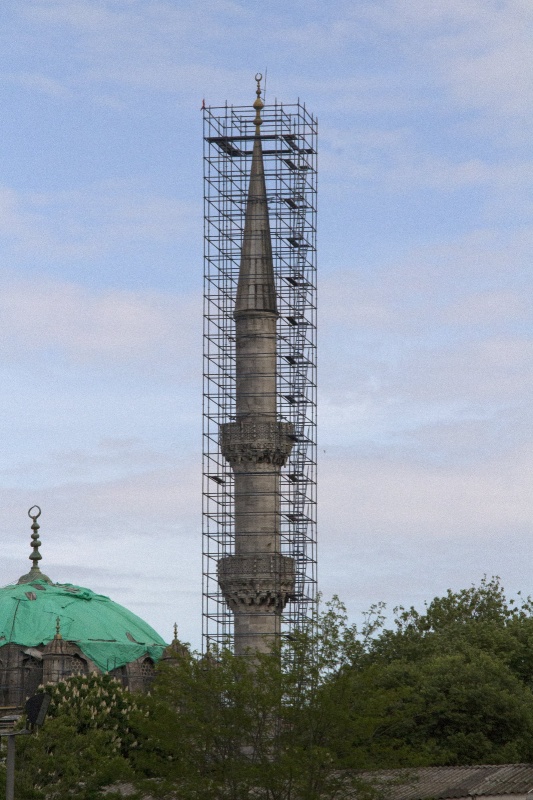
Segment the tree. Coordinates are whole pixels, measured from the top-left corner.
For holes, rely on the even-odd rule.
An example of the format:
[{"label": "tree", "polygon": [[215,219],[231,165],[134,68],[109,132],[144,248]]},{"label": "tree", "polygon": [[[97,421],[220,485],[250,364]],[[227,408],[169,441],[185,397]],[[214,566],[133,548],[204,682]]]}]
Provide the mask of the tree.
[{"label": "tree", "polygon": [[[73,796],[80,800],[92,800],[99,796],[99,788],[122,778],[132,778],[133,772],[129,759],[129,752],[141,744],[142,736],[136,724],[144,712],[144,698],[130,695],[116,680],[106,675],[72,677],[55,685],[46,686],[46,690],[52,697],[45,725],[39,733],[17,738],[16,780],[17,795],[29,800],[71,800]],[[0,776],[0,797],[3,797],[5,778]]]},{"label": "tree", "polygon": [[326,688],[343,666],[350,664],[364,649],[365,637],[370,635],[375,621],[371,616],[362,636],[348,624],[343,606],[334,600],[320,617],[318,628],[300,632],[275,653],[240,658],[223,649],[205,656],[182,649],[172,665],[161,664],[151,697],[131,696],[108,676],[76,677],[46,689],[53,695],[48,720],[38,736],[24,738],[19,747],[17,787],[26,800],[65,800],[74,796],[79,800],[95,800],[103,786],[121,779],[135,782],[142,797],[145,786],[151,796],[178,797],[182,800],[245,800],[251,796],[268,800],[312,800],[336,798],[347,785],[364,787],[356,775],[339,773],[334,755],[328,744],[332,729],[338,724],[339,709],[328,705]]},{"label": "tree", "polygon": [[154,699],[158,709],[147,719],[145,732],[153,745],[150,752],[137,751],[134,757],[136,770],[150,778],[163,778],[157,789],[163,797],[173,789],[181,800],[247,800],[251,797],[269,800],[314,800],[340,797],[348,785],[362,787],[362,782],[355,774],[342,772],[328,742],[335,740],[330,731],[343,719],[344,710],[330,704],[326,688],[343,665],[350,664],[364,647],[362,639],[369,634],[375,618],[370,619],[361,638],[354,626],[349,626],[343,606],[335,599],[320,617],[318,631],[308,630],[296,634],[277,652],[238,658],[224,648],[203,658],[195,654],[181,655],[172,666],[162,665],[154,687]]},{"label": "tree", "polygon": [[414,609],[398,609],[394,628],[381,630],[356,660],[338,676],[335,691],[342,692],[345,705],[350,709],[348,722],[344,727],[350,736],[340,736],[334,749],[343,766],[380,767],[498,763],[532,760],[533,756],[533,696],[532,692],[533,654],[532,648],[533,624],[531,600],[507,601],[499,579],[484,580],[479,585],[434,599],[421,614]]}]

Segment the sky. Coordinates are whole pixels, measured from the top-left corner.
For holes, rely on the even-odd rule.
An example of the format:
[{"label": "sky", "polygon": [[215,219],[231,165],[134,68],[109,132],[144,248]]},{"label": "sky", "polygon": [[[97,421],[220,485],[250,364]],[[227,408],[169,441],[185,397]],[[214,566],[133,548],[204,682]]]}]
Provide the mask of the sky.
[{"label": "sky", "polygon": [[529,0],[292,0],[3,0],[0,12],[0,439],[0,586],[14,581],[29,568],[29,506],[41,505],[42,568],[53,580],[85,585],[131,608],[170,640],[175,620],[182,638],[200,646],[201,600],[202,104],[253,103],[256,71],[268,72],[267,102],[302,100],[319,118],[319,585],[326,598],[338,593],[355,621],[374,602],[411,606],[498,574],[509,593],[532,593],[533,341],[533,153],[533,6]]}]

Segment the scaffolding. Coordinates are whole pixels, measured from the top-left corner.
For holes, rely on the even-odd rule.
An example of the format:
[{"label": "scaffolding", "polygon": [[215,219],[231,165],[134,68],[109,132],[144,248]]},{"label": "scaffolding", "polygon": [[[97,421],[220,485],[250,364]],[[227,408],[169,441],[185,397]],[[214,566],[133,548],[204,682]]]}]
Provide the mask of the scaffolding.
[{"label": "scaffolding", "polygon": [[[317,121],[301,102],[289,105],[276,102],[263,108],[261,134],[269,210],[279,319],[278,324],[277,378],[278,418],[294,425],[294,446],[280,477],[281,553],[293,557],[296,567],[296,597],[286,605],[282,618],[283,636],[315,620],[317,576],[316,545],[316,207],[317,185]],[[231,646],[234,620],[217,581],[217,561],[234,552],[234,481],[232,469],[221,454],[219,443],[219,425],[235,420],[235,326],[233,316],[240,261],[248,183],[255,128],[252,106],[223,106],[204,109],[204,333],[203,418],[203,641],[204,651],[212,643]]]}]

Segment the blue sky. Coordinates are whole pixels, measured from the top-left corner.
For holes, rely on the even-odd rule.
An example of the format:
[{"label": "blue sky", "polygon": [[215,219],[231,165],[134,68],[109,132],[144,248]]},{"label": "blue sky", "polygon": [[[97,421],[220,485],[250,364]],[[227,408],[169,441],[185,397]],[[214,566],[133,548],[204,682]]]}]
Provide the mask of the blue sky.
[{"label": "blue sky", "polygon": [[408,605],[497,573],[510,591],[532,592],[532,400],[533,110],[533,7],[528,0],[408,0],[260,2],[149,0],[4,0],[0,14],[0,98],[2,106],[0,172],[0,333],[1,437],[0,478],[1,584],[15,579],[28,568],[29,505],[42,505],[43,566],[54,579],[85,584],[131,607],[169,638],[175,619],[185,640],[200,643],[200,459],[202,227],[201,103],[253,102],[255,72],[268,70],[267,101],[304,99],[320,122],[319,229],[319,454],[319,578],[325,596],[338,592],[355,618],[374,601]]}]

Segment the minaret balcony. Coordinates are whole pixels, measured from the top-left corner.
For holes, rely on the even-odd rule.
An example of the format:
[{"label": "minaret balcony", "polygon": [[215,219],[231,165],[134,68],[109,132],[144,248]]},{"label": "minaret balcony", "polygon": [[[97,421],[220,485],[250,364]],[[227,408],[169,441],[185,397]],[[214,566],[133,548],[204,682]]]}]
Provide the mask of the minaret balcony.
[{"label": "minaret balcony", "polygon": [[281,612],[289,600],[295,599],[295,587],[296,579],[294,558],[278,554],[247,554],[226,556],[218,561],[218,581],[228,605],[234,612],[246,606],[260,606],[266,611]]},{"label": "minaret balcony", "polygon": [[256,464],[265,463],[280,467],[286,463],[294,443],[294,429],[292,423],[277,421],[262,421],[244,420],[220,425],[220,447],[223,455],[231,466],[247,462]]}]

